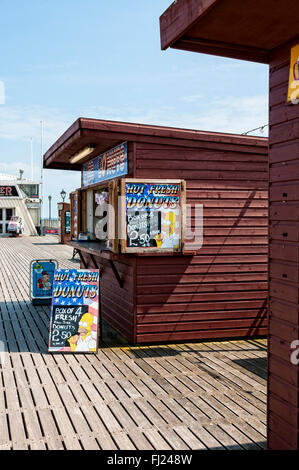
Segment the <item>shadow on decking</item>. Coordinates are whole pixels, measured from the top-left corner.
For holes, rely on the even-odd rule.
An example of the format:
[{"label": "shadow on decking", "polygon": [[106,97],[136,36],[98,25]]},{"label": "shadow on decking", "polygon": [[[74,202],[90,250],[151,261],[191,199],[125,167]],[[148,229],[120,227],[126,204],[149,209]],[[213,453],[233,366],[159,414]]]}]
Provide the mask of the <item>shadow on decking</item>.
[{"label": "shadow on decking", "polygon": [[236,364],[237,364],[242,367],[251,372],[264,379],[268,378],[267,377],[267,358],[261,358],[257,357],[259,358],[255,358],[237,359],[231,361]]},{"label": "shadow on decking", "polygon": [[32,245],[39,246],[56,246],[61,245],[57,242],[52,242],[48,243],[46,242],[44,243],[32,243]]},{"label": "shadow on decking", "polygon": [[170,348],[164,348],[166,347],[161,348],[158,346],[154,346],[151,348],[143,348],[139,346],[135,350],[133,346],[130,350],[130,352],[137,358],[156,358],[171,357],[179,355],[181,355],[181,351],[176,351]]}]

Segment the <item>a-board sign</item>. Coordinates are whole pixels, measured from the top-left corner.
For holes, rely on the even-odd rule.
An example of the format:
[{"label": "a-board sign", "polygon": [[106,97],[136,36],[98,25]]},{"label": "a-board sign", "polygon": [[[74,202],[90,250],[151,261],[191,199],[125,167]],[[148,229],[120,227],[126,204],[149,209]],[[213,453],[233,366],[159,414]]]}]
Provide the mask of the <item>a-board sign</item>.
[{"label": "a-board sign", "polygon": [[179,251],[181,247],[182,211],[182,182],[177,180],[167,181],[132,180],[125,179],[123,183],[122,191],[124,196],[125,206],[122,211],[123,219],[123,236],[124,244],[123,251],[128,252],[137,252],[138,250],[155,251]]},{"label": "a-board sign", "polygon": [[30,265],[30,297],[33,304],[51,304],[53,283],[54,281],[54,273],[58,266],[58,262],[54,260],[33,260]]},{"label": "a-board sign", "polygon": [[99,305],[99,270],[79,269],[60,269],[55,271],[54,276],[52,304],[49,337],[49,352],[55,352],[89,353],[97,351],[98,345]]}]

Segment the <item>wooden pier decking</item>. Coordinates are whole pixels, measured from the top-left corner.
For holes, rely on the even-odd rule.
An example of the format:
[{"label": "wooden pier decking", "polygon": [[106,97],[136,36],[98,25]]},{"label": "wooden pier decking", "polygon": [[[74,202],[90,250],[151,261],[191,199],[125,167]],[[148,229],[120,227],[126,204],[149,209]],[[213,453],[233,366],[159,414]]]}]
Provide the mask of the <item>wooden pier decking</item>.
[{"label": "wooden pier decking", "polygon": [[41,237],[0,238],[0,450],[65,450],[181,450],[222,449],[266,449],[266,339],[192,343],[131,347],[121,343],[114,345],[107,335],[97,354],[87,355],[49,354],[47,350],[50,312],[50,306],[33,306],[29,299],[29,264],[32,259],[57,259],[61,268],[79,267],[78,260],[72,260],[72,249],[58,244],[54,236]]}]

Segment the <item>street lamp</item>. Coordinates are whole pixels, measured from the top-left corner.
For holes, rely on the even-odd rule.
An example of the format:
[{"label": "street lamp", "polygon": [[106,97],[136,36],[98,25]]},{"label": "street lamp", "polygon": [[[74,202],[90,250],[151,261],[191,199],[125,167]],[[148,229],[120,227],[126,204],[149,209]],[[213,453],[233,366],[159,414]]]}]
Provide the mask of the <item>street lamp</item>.
[{"label": "street lamp", "polygon": [[48,196],[49,202],[49,227],[51,228],[51,205],[52,196],[50,195]]},{"label": "street lamp", "polygon": [[62,198],[63,202],[64,202],[66,195],[66,193],[63,188],[60,194]]}]

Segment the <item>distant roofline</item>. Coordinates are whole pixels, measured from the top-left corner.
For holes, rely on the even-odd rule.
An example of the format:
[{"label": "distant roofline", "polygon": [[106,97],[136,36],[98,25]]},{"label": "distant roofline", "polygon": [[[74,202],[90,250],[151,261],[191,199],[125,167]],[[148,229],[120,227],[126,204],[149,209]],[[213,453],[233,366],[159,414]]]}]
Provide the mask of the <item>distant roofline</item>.
[{"label": "distant roofline", "polygon": [[23,184],[21,183],[30,184],[40,184],[39,182],[28,178],[24,177],[21,179],[14,175],[4,174],[6,173],[0,173],[0,183],[12,182],[16,184]]}]

